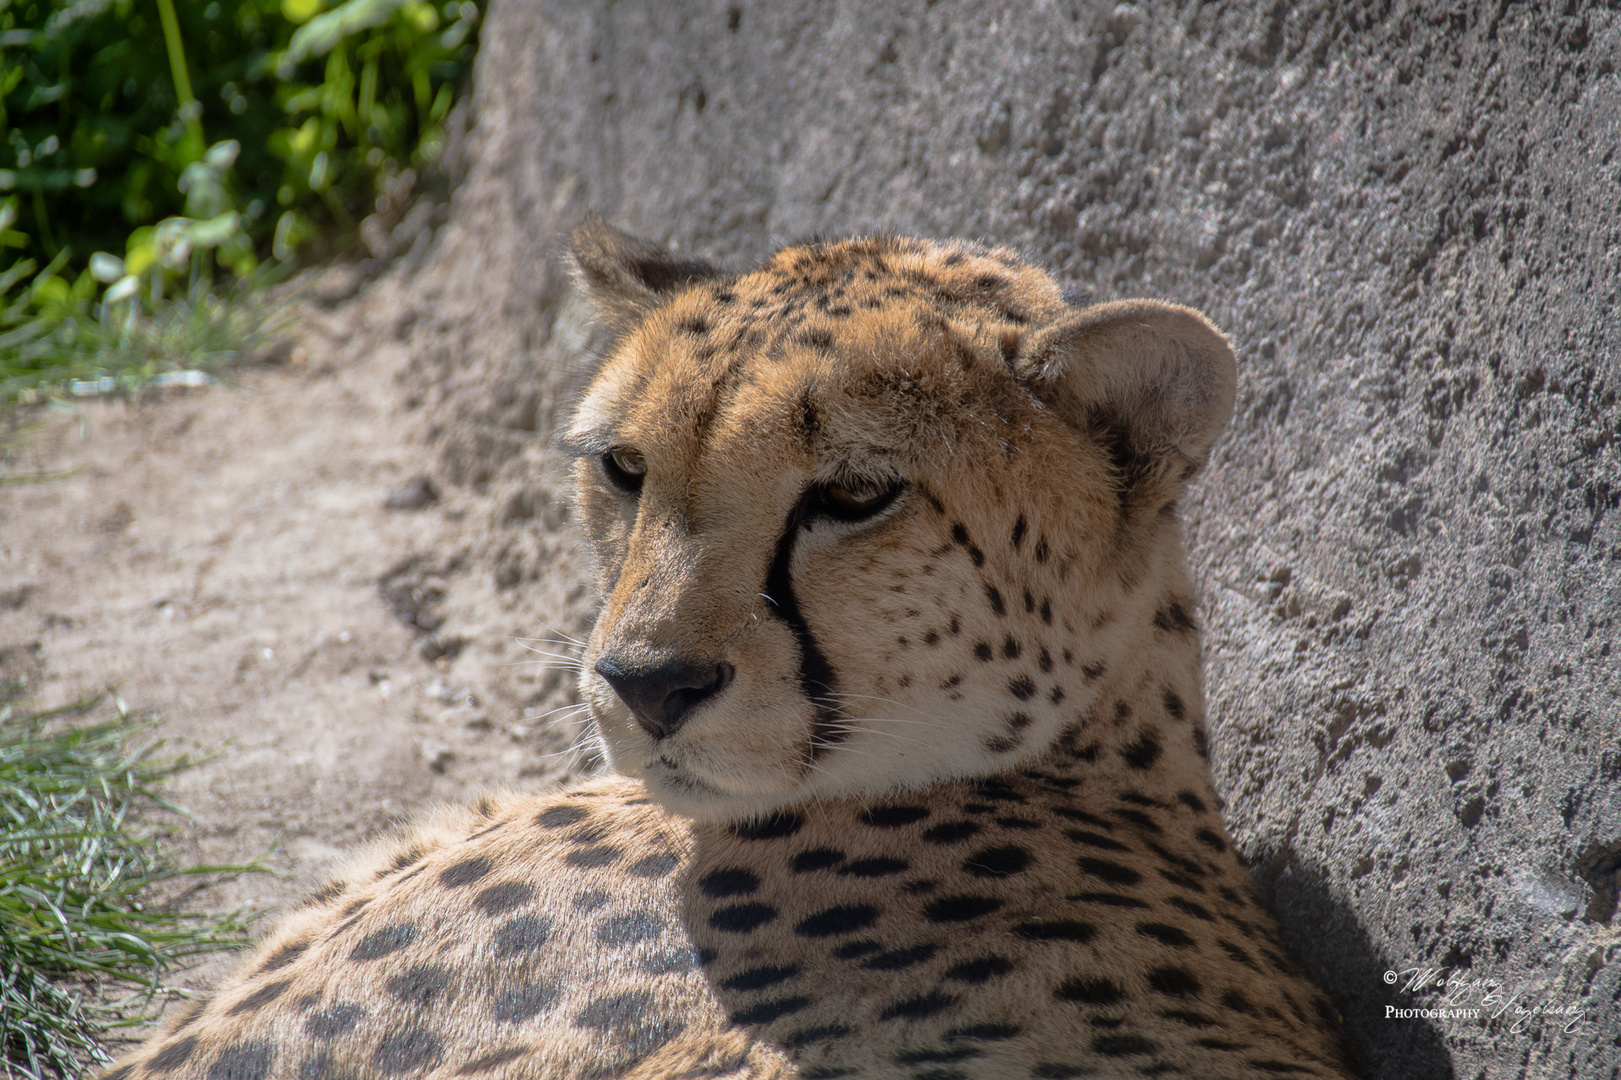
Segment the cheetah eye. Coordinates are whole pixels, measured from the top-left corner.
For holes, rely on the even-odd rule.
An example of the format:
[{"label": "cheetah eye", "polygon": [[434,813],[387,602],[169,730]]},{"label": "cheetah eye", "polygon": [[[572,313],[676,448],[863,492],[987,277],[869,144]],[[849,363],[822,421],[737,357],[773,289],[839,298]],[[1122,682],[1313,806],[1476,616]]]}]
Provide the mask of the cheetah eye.
[{"label": "cheetah eye", "polygon": [[813,490],[811,500],[812,512],[845,522],[857,522],[873,517],[890,505],[901,492],[903,485],[899,480],[885,483],[824,484]]},{"label": "cheetah eye", "polygon": [[610,482],[623,491],[630,493],[640,492],[647,470],[647,465],[643,456],[637,451],[631,448],[615,448],[602,455],[603,468]]}]

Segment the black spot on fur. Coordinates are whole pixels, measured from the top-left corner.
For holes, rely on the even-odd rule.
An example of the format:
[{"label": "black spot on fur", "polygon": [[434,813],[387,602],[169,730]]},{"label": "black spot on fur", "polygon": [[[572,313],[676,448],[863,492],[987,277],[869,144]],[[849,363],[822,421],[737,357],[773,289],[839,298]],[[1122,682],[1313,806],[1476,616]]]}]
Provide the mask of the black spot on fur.
[{"label": "black spot on fur", "polygon": [[1139,934],[1175,948],[1196,948],[1196,941],[1180,929],[1165,923],[1150,922],[1137,924],[1136,929]]},{"label": "black spot on fur", "polygon": [[1034,549],[1034,554],[1038,563],[1046,563],[1050,555],[1050,549],[1047,541],[1045,537],[1040,537]]},{"label": "black spot on fur", "polygon": [[676,328],[678,332],[693,336],[701,336],[707,334],[711,328],[707,319],[701,314],[692,314],[679,321]]},{"label": "black spot on fur", "polygon": [[852,933],[874,923],[880,914],[878,909],[868,904],[834,906],[802,920],[795,928],[795,933],[801,937],[820,938]]},{"label": "black spot on fur", "polygon": [[844,852],[833,849],[822,848],[808,850],[795,856],[790,865],[794,873],[806,873],[835,865],[845,858]]},{"label": "black spot on fur", "polygon": [[994,654],[992,648],[988,643],[980,642],[975,645],[974,650],[974,654],[978,660],[987,662],[993,659]]},{"label": "black spot on fur", "polygon": [[940,897],[924,907],[923,913],[931,922],[940,923],[968,921],[995,912],[1003,906],[1003,901],[995,897],[962,894]]},{"label": "black spot on fur", "polygon": [[1106,978],[1096,978],[1079,976],[1066,981],[1055,990],[1055,996],[1062,1000],[1092,1005],[1103,1006],[1116,1004],[1124,999],[1124,992],[1118,984]]},{"label": "black spot on fur", "polygon": [[1003,845],[983,849],[967,858],[962,865],[965,871],[980,877],[1003,877],[1022,872],[1028,868],[1034,859],[1028,849],[1015,845]]},{"label": "black spot on fur", "polygon": [[753,894],[758,890],[760,883],[758,876],[751,872],[740,868],[732,868],[713,871],[698,879],[698,887],[707,897],[718,898]]},{"label": "black spot on fur", "polygon": [[1106,665],[1099,663],[1090,663],[1082,666],[1081,670],[1084,677],[1090,680],[1095,680],[1101,677],[1106,671]]},{"label": "black spot on fur", "polygon": [[1011,731],[1017,732],[1026,729],[1033,723],[1033,719],[1027,714],[1022,712],[1014,712],[1004,722],[1006,727]]},{"label": "black spot on fur", "polygon": [[1193,793],[1184,791],[1178,794],[1178,801],[1192,810],[1201,813],[1206,812],[1207,807],[1203,800]]},{"label": "black spot on fur", "polygon": [[1163,703],[1167,713],[1175,720],[1182,720],[1185,716],[1185,706],[1179,695],[1173,690],[1166,688],[1163,693]]},{"label": "black spot on fur", "polygon": [[931,944],[924,944],[908,948],[892,950],[875,955],[862,962],[861,967],[871,970],[902,970],[927,961],[935,955],[937,947]]},{"label": "black spot on fur", "polygon": [[204,1075],[209,1080],[264,1080],[270,1073],[274,1058],[274,1047],[264,1043],[238,1043],[226,1047],[211,1064]]},{"label": "black spot on fur", "polygon": [[528,915],[514,918],[498,928],[493,937],[497,956],[506,957],[537,950],[544,946],[549,938],[551,927],[551,919],[542,916]]},{"label": "black spot on fur", "polygon": [[573,909],[578,912],[588,912],[596,910],[606,905],[610,901],[611,897],[607,891],[598,889],[586,889],[577,893],[573,900]]},{"label": "black spot on fur", "polygon": [[1220,1000],[1221,1005],[1231,1010],[1247,1015],[1255,1015],[1255,1008],[1239,991],[1230,989],[1224,992]]},{"label": "black spot on fur", "polygon": [[372,1064],[377,1073],[390,1074],[430,1068],[438,1063],[442,1055],[442,1046],[438,1038],[426,1031],[416,1028],[393,1031],[383,1037],[373,1055]]},{"label": "black spot on fur", "polygon": [[259,969],[261,973],[278,970],[293,962],[309,948],[309,942],[295,942],[284,946],[279,949],[266,960]]},{"label": "black spot on fur", "polygon": [[1006,607],[1002,596],[997,586],[986,584],[985,590],[986,597],[994,614],[1001,616],[1006,615]]},{"label": "black spot on fur", "polygon": [[1208,1016],[1188,1010],[1178,1009],[1161,1010],[1161,1016],[1195,1028],[1205,1028],[1215,1026],[1217,1022]]},{"label": "black spot on fur", "polygon": [[1159,1045],[1144,1037],[1133,1035],[1101,1035],[1093,1040],[1092,1047],[1096,1052],[1108,1056],[1129,1056],[1156,1053]]},{"label": "black spot on fur", "polygon": [[1112,832],[1114,828],[1113,823],[1083,810],[1071,807],[1059,806],[1053,808],[1053,812],[1068,819],[1082,822],[1097,828]]},{"label": "black spot on fur", "polygon": [[778,966],[764,965],[746,970],[722,981],[720,985],[723,989],[735,991],[753,991],[763,989],[780,983],[799,974],[801,969],[798,965]]},{"label": "black spot on fur", "polygon": [[1152,767],[1161,757],[1163,749],[1154,732],[1145,730],[1139,734],[1138,738],[1125,746],[1122,750],[1122,757],[1128,766],[1134,769],[1146,770]]},{"label": "black spot on fur", "polygon": [[753,822],[734,825],[732,829],[733,834],[742,840],[770,840],[783,838],[794,835],[803,827],[803,817],[796,814],[784,812],[777,812]]},{"label": "black spot on fur", "polygon": [[1251,955],[1240,946],[1224,940],[1218,940],[1218,945],[1230,958],[1251,969],[1260,972],[1261,968]]},{"label": "black spot on fur", "polygon": [[1024,515],[1020,514],[1017,518],[1012,529],[1011,540],[1014,549],[1019,551],[1027,532],[1028,524]]},{"label": "black spot on fur", "polygon": [[515,1046],[502,1049],[486,1054],[463,1066],[457,1070],[456,1076],[467,1076],[489,1071],[522,1057],[531,1051],[528,1046]]},{"label": "black spot on fur", "polygon": [[1044,598],[1040,604],[1039,613],[1044,624],[1048,625],[1052,625],[1053,618],[1050,599]]},{"label": "black spot on fur", "polygon": [[939,634],[936,631],[930,630],[925,633],[923,639],[925,644],[932,647],[937,646],[940,640]]},{"label": "black spot on fur", "polygon": [[149,1072],[162,1073],[172,1071],[185,1063],[196,1049],[198,1042],[196,1037],[188,1036],[170,1043],[161,1050],[148,1062],[146,1067]]},{"label": "black spot on fur", "polygon": [[595,845],[570,852],[565,857],[565,863],[578,868],[599,868],[610,865],[617,861],[623,853],[622,848],[612,845]]},{"label": "black spot on fur", "polygon": [[1183,602],[1173,598],[1154,615],[1153,624],[1157,629],[1168,633],[1187,634],[1197,632],[1197,626]]},{"label": "black spot on fur", "polygon": [[1007,659],[1015,659],[1019,657],[1021,650],[1019,643],[1010,635],[1005,638],[1003,646],[1003,656]]},{"label": "black spot on fur", "polygon": [[982,740],[982,744],[989,752],[1001,754],[1010,752],[1022,745],[1023,741],[1022,737],[1003,735],[989,737]]},{"label": "black spot on fur", "polygon": [[489,858],[474,858],[457,862],[440,873],[439,880],[446,888],[456,888],[476,881],[487,875],[493,866]]},{"label": "black spot on fur", "polygon": [[889,876],[903,872],[909,868],[909,864],[903,860],[882,857],[857,860],[839,868],[838,874],[863,878],[873,878]]},{"label": "black spot on fur", "polygon": [[1031,1075],[1039,1080],[1071,1080],[1093,1074],[1095,1070],[1089,1067],[1076,1066],[1050,1062],[1041,1062],[1032,1067]]},{"label": "black spot on fur", "polygon": [[473,906],[486,915],[495,915],[505,912],[530,900],[534,892],[532,886],[522,882],[504,882],[483,889],[473,900]]},{"label": "black spot on fur", "polygon": [[1313,1073],[1317,1070],[1296,1064],[1269,1059],[1250,1059],[1247,1063],[1253,1068],[1276,1074],[1287,1074],[1300,1075]]},{"label": "black spot on fur", "polygon": [[1043,673],[1051,673],[1054,667],[1054,662],[1049,652],[1045,646],[1041,646],[1038,655],[1038,666]]},{"label": "black spot on fur", "polygon": [[346,1033],[355,1027],[368,1013],[364,1007],[354,1004],[335,1005],[310,1014],[305,1023],[305,1032],[312,1040],[327,1040]]},{"label": "black spot on fur", "polygon": [[1032,920],[1015,925],[1014,931],[1018,936],[1035,941],[1072,941],[1084,943],[1091,940],[1097,934],[1097,928],[1091,924],[1075,920]]},{"label": "black spot on fur", "polygon": [[1150,833],[1158,834],[1163,831],[1154,820],[1142,811],[1128,808],[1119,808],[1112,811],[1115,817],[1134,825]]},{"label": "black spot on fur", "polygon": [[958,1002],[957,997],[937,991],[933,991],[896,1002],[884,1008],[880,1013],[880,1020],[904,1019],[921,1019],[936,1015],[950,1008]]},{"label": "black spot on fur", "polygon": [[589,815],[588,811],[581,807],[573,806],[554,806],[540,813],[535,820],[538,825],[550,829],[562,828],[585,820]]},{"label": "black spot on fur", "polygon": [[1131,850],[1128,846],[1103,835],[1085,830],[1067,830],[1067,834],[1072,840],[1098,849],[1125,852]]},{"label": "black spot on fur", "polygon": [[854,1029],[846,1025],[835,1024],[806,1029],[789,1034],[782,1041],[785,1048],[798,1049],[816,1043],[845,1038],[855,1034]]},{"label": "black spot on fur", "polygon": [[757,1003],[731,1013],[730,1018],[732,1023],[742,1025],[754,1025],[770,1023],[780,1018],[801,1011],[812,1003],[812,999],[804,996],[792,996]]},{"label": "black spot on fur", "polygon": [[1035,695],[1036,689],[1034,682],[1027,676],[1021,675],[1008,681],[1008,690],[1017,699],[1021,701],[1027,701]]},{"label": "black spot on fur", "polygon": [[1135,885],[1141,881],[1141,875],[1135,870],[1107,860],[1086,857],[1082,857],[1077,860],[1080,869],[1113,884]]},{"label": "black spot on fur", "polygon": [[409,967],[386,980],[385,986],[389,993],[403,1004],[420,1007],[426,1007],[432,1004],[435,998],[448,989],[452,976],[447,969],[435,965],[421,964]]},{"label": "black spot on fur", "polygon": [[665,877],[679,865],[680,857],[673,854],[655,854],[643,858],[631,866],[628,872],[635,876],[648,879]]},{"label": "black spot on fur", "polygon": [[349,955],[349,959],[356,961],[364,961],[377,959],[409,946],[416,939],[418,931],[415,925],[408,923],[397,923],[382,928],[369,934],[358,943]]},{"label": "black spot on fur", "polygon": [[926,808],[915,806],[894,806],[872,808],[861,812],[858,816],[863,823],[872,827],[887,828],[897,828],[917,822],[928,816],[930,811]]},{"label": "black spot on fur", "polygon": [[1210,829],[1205,828],[1197,831],[1195,835],[1199,841],[1216,852],[1222,852],[1226,850],[1227,845],[1221,836]]},{"label": "black spot on fur", "polygon": [[1199,904],[1185,898],[1177,896],[1172,896],[1166,901],[1171,905],[1186,913],[1204,921],[1215,922],[1215,917],[1210,911]]},{"label": "black spot on fur", "polygon": [[291,980],[284,979],[266,984],[230,1008],[228,1015],[238,1015],[244,1012],[255,1010],[279,997],[291,984]]},{"label": "black spot on fur", "polygon": [[982,826],[972,821],[959,821],[937,825],[924,832],[923,839],[933,844],[942,846],[961,842],[981,831]]},{"label": "black spot on fur", "polygon": [[1015,964],[1007,958],[995,955],[990,955],[957,963],[946,970],[943,978],[973,984],[982,984],[995,977],[1007,974],[1015,969]]},{"label": "black spot on fur", "polygon": [[1151,905],[1139,899],[1119,894],[1104,892],[1093,891],[1070,895],[1065,898],[1072,902],[1094,904],[1123,908],[1148,909]]},{"label": "black spot on fur", "polygon": [[1195,749],[1200,758],[1208,760],[1209,756],[1208,737],[1205,728],[1201,725],[1196,725],[1193,732]]},{"label": "black spot on fur", "polygon": [[1195,976],[1184,968],[1173,966],[1165,966],[1152,969],[1148,975],[1148,983],[1153,990],[1166,996],[1184,997],[1197,995],[1203,989]]},{"label": "black spot on fur", "polygon": [[883,947],[878,941],[868,938],[864,938],[845,943],[834,949],[833,954],[840,959],[856,959],[882,951]]}]

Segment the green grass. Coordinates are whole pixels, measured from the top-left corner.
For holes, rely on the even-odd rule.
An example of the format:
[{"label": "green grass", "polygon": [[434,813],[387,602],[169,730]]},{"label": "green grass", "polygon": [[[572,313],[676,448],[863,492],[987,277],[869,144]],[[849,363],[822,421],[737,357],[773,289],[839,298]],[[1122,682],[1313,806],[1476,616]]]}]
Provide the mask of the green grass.
[{"label": "green grass", "polygon": [[256,285],[218,293],[199,287],[158,307],[152,316],[127,306],[113,312],[103,305],[42,314],[24,309],[0,310],[0,413],[12,406],[35,404],[53,398],[131,393],[152,385],[198,386],[227,376],[242,359],[268,350],[287,333],[275,303]]},{"label": "green grass", "polygon": [[151,901],[154,885],[189,878],[203,884],[225,875],[264,869],[260,866],[174,866],[164,850],[185,815],[159,792],[163,781],[195,763],[184,755],[160,755],[151,735],[156,721],[131,717],[116,696],[111,717],[91,720],[105,698],[91,698],[43,713],[26,708],[21,683],[0,681],[0,1047],[8,1074],[38,1080],[53,1077],[75,1078],[109,1059],[102,1040],[107,1029],[146,1023],[176,991],[164,977],[184,958],[245,945],[243,915],[192,915]]}]

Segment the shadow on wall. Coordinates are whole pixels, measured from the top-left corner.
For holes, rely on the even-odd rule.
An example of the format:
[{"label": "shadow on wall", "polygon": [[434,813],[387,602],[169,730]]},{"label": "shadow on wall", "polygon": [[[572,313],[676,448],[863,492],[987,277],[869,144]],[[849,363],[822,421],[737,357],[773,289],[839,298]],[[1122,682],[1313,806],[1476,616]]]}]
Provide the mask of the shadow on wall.
[{"label": "shadow on wall", "polygon": [[1281,854],[1257,864],[1253,872],[1263,901],[1279,920],[1285,940],[1304,965],[1312,980],[1327,993],[1343,1018],[1343,1034],[1354,1071],[1365,1080],[1406,1080],[1422,1076],[1428,1080],[1454,1080],[1455,1070],[1442,1033],[1429,1020],[1386,1018],[1386,1006],[1405,1008],[1421,1006],[1412,995],[1386,983],[1385,974],[1394,967],[1369,938],[1352,908],[1326,886],[1324,873]]}]

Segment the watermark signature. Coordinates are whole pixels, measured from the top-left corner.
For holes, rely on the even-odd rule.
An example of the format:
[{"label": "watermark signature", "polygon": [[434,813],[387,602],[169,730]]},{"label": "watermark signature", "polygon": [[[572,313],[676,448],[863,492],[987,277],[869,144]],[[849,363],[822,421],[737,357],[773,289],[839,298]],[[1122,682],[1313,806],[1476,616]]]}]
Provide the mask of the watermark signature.
[{"label": "watermark signature", "polygon": [[1541,1020],[1560,1024],[1565,1033],[1575,1033],[1590,1021],[1585,1008],[1578,1004],[1562,1003],[1544,997],[1546,987],[1510,985],[1499,979],[1461,974],[1447,968],[1417,967],[1383,972],[1384,983],[1410,995],[1432,995],[1434,1000],[1423,1004],[1406,1006],[1386,1005],[1384,1011],[1385,1019],[1506,1020],[1508,1032],[1524,1032]]}]

